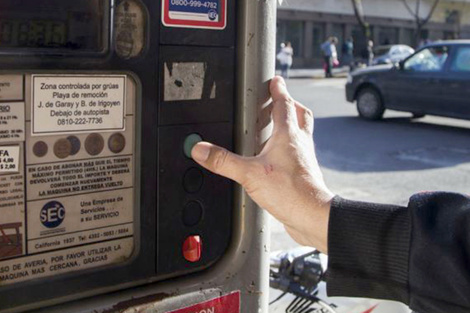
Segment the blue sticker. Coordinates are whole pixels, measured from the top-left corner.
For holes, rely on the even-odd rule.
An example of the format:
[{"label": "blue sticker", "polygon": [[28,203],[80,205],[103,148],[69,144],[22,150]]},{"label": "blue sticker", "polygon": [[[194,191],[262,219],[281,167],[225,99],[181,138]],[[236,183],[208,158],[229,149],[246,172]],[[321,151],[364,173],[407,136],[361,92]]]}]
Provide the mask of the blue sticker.
[{"label": "blue sticker", "polygon": [[44,205],[40,213],[40,220],[43,225],[48,228],[55,228],[59,226],[63,221],[65,217],[65,208],[60,202],[56,201],[50,201]]}]

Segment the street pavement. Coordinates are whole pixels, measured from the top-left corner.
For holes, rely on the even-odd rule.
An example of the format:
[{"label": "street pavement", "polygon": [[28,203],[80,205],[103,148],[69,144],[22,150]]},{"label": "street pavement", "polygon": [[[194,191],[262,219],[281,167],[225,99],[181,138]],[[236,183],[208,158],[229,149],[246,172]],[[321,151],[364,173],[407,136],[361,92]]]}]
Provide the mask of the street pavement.
[{"label": "street pavement", "polygon": [[[344,92],[345,78],[333,79],[292,79],[287,82],[291,95],[313,111],[315,116],[315,124],[314,139],[318,158],[328,186],[334,193],[350,199],[402,205],[406,205],[410,196],[415,192],[439,190],[470,193],[470,121],[433,117],[412,120],[411,114],[386,111],[384,120],[377,122],[366,121],[359,118],[354,105],[346,102]],[[271,251],[289,249],[298,246],[285,232],[281,224],[272,219]]]},{"label": "street pavement", "polygon": [[[304,68],[300,69],[290,69],[289,72],[289,76],[291,79],[308,78],[316,78],[316,79],[325,77],[325,73],[323,69],[313,68]],[[346,77],[349,71],[349,67],[345,66],[342,67],[336,68],[335,67],[332,71],[333,75],[337,77]],[[281,75],[281,71],[277,69],[276,74],[277,75]]]}]

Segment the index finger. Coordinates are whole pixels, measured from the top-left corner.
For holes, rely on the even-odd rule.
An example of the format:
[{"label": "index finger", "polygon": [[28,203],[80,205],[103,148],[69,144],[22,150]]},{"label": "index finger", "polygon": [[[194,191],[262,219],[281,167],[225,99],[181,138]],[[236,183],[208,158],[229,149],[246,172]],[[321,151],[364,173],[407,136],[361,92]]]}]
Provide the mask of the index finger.
[{"label": "index finger", "polygon": [[273,101],[287,101],[292,100],[292,99],[287,89],[287,87],[285,82],[283,78],[279,76],[276,76],[271,80],[270,85],[270,93]]},{"label": "index finger", "polygon": [[292,127],[297,124],[296,115],[295,102],[287,91],[287,87],[283,78],[277,76],[272,79],[270,86],[270,91],[273,102],[272,103],[273,108],[272,113],[274,124],[274,131]]}]

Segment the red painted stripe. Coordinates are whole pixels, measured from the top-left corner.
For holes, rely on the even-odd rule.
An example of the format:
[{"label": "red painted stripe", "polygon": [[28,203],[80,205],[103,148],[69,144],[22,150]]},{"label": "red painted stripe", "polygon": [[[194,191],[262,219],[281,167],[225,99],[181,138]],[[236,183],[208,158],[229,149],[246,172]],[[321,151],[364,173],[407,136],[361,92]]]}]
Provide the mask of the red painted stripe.
[{"label": "red painted stripe", "polygon": [[361,313],[370,313],[374,310],[375,310],[378,305],[377,303],[376,305]]}]

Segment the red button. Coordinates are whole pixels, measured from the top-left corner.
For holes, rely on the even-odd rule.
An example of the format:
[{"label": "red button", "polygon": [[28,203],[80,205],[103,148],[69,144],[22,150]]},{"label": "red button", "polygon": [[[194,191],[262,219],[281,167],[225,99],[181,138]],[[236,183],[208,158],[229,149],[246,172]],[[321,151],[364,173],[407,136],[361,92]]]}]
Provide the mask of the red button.
[{"label": "red button", "polygon": [[201,259],[202,243],[201,237],[198,235],[193,235],[188,237],[187,237],[183,244],[182,252],[185,259],[190,262],[197,262]]}]

